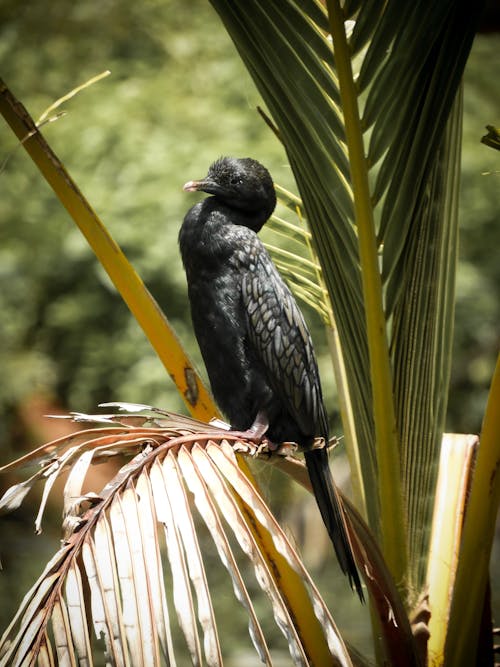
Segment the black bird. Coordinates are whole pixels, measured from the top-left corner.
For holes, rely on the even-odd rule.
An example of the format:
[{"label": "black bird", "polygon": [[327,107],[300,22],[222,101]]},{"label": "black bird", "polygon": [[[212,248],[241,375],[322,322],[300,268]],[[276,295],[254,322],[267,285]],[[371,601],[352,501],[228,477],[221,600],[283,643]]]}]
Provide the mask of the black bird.
[{"label": "black bird", "polygon": [[328,444],[328,427],[317,365],[309,331],[294,298],[278,272],[257,234],[275,209],[276,195],[271,177],[266,168],[253,159],[224,157],[211,164],[206,178],[184,184],[184,191],[203,191],[211,195],[193,206],[185,216],[179,235],[180,250],[186,273],[193,326],[207,370],[214,397],[236,431],[246,431],[257,439],[265,435],[273,443],[296,442],[304,452],[306,464],[319,509],[335,549],[341,568],[363,601],[363,594],[345,523],[342,506],[330,472],[326,448],[312,448],[315,438],[320,437]]}]

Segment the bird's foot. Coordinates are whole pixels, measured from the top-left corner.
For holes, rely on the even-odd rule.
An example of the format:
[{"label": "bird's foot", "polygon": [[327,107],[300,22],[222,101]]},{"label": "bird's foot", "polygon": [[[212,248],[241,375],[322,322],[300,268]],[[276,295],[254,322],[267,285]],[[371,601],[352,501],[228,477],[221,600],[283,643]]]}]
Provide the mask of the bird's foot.
[{"label": "bird's foot", "polygon": [[322,449],[328,446],[325,440],[325,438],[321,437],[315,437],[312,444],[309,449]]},{"label": "bird's foot", "polygon": [[269,422],[267,416],[263,411],[259,411],[256,416],[254,421],[248,430],[252,434],[256,441],[261,441],[263,437],[267,431],[269,427]]},{"label": "bird's foot", "polygon": [[256,443],[261,443],[266,432],[268,430],[269,424],[267,417],[263,411],[259,411],[254,421],[250,427],[244,431],[239,431],[231,429],[232,432],[237,434],[244,438]]},{"label": "bird's foot", "polygon": [[279,449],[279,445],[271,441],[267,438],[262,438],[255,451],[254,456],[257,457],[265,455],[270,456]]},{"label": "bird's foot", "polygon": [[263,439],[258,446],[254,455],[255,457],[267,455],[269,457],[273,455],[285,456],[293,455],[298,450],[298,445],[293,442],[274,443],[267,438],[263,438]]},{"label": "bird's foot", "polygon": [[288,456],[292,456],[296,453],[299,448],[298,443],[291,441],[285,441],[276,446],[276,453],[284,457]]}]

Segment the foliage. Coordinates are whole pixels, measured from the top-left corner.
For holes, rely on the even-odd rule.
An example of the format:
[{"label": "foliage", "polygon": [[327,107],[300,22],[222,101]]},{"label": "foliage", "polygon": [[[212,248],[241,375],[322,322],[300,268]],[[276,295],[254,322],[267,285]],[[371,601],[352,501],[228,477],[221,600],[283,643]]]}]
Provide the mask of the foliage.
[{"label": "foliage", "polygon": [[[68,115],[45,128],[46,136],[161,304],[168,303],[169,314],[192,355],[199,360],[186,313],[184,285],[175,239],[187,204],[180,188],[185,180],[203,174],[215,154],[253,154],[269,167],[277,182],[292,189],[291,174],[282,151],[253,110],[260,98],[208,3],[150,2],[137,7],[116,2],[86,2],[84,8],[57,1],[19,3],[12,0],[0,6],[0,60],[3,77],[37,119],[47,105],[85,80],[108,67],[112,75],[64,105]],[[3,443],[10,442],[8,415],[12,407],[35,391],[54,392],[61,404],[87,410],[113,395],[125,400],[142,400],[158,405],[181,406],[174,387],[165,382],[163,372],[143,336],[103,274],[77,230],[68,225],[66,215],[17,148],[6,126],[0,125],[2,204],[0,282],[2,321],[0,353],[5,376],[0,392]],[[461,184],[461,267],[458,273],[456,341],[447,429],[478,433],[497,346],[498,300],[494,298],[499,280],[497,263],[483,251],[497,237],[497,156],[477,143],[484,127],[497,114],[492,87],[498,36],[479,36],[466,72],[463,166]],[[320,357],[325,349],[318,321],[311,319]],[[331,397],[328,365],[323,364],[326,386]],[[105,318],[115,323],[111,332]]]},{"label": "foliage", "polygon": [[[35,525],[39,532],[49,492],[68,466],[71,470],[64,488],[63,526],[64,534],[61,548],[52,558],[26,597],[4,636],[11,639],[0,649],[1,664],[31,664],[32,659],[82,661],[91,666],[100,641],[104,641],[106,658],[116,664],[175,664],[179,647],[172,633],[181,633],[193,664],[221,665],[222,647],[204,562],[209,547],[204,541],[203,556],[193,515],[197,510],[216,550],[215,561],[227,569],[235,598],[247,611],[249,636],[262,662],[271,664],[270,644],[256,610],[255,582],[267,596],[276,622],[284,636],[296,665],[308,663],[298,617],[294,615],[284,586],[280,585],[260,548],[251,523],[244,519],[249,507],[258,515],[261,529],[269,531],[281,555],[288,560],[311,594],[310,613],[317,615],[315,640],[311,654],[318,663],[336,655],[337,664],[350,665],[348,654],[327,607],[282,530],[255,489],[236,464],[235,449],[256,454],[256,448],[207,424],[144,406],[120,405],[133,415],[75,415],[77,422],[100,422],[100,427],[91,428],[45,445],[12,466],[38,466],[38,471],[24,482],[13,487],[3,496],[0,507],[11,510],[20,505],[29,489],[39,480],[45,480],[44,493]],[[82,492],[89,467],[105,458],[135,455],[99,493]],[[256,580],[252,583],[245,582],[239,552],[247,558]],[[85,619],[91,615],[96,636],[92,636]],[[84,589],[90,587],[91,609]],[[170,618],[174,610],[178,624]],[[309,629],[315,626],[310,618]]]},{"label": "foliage", "polygon": [[[177,266],[175,243],[164,238],[165,225],[175,234],[185,206],[180,194],[164,197],[164,181],[179,182],[179,164],[193,163],[184,180],[203,173],[216,152],[238,153],[237,144],[266,162],[275,176],[287,186],[288,174],[278,166],[283,156],[263,141],[269,131],[248,113],[244,121],[227,111],[247,102],[248,80],[234,60],[225,60],[229,45],[222,39],[214,44],[208,26],[214,17],[201,11],[176,10],[172,17],[172,4],[148,3],[147,8],[131,8],[128,19],[116,3],[106,5],[106,15],[97,30],[93,5],[69,13],[55,2],[50,17],[71,29],[47,40],[57,56],[70,44],[84,43],[71,39],[71,30],[80,33],[87,25],[98,42],[95,58],[117,58],[115,97],[103,95],[102,83],[70,103],[72,108],[85,110],[80,130],[77,116],[72,115],[53,124],[47,132],[58,132],[53,144],[82,185],[93,171],[90,188],[84,187],[94,205],[105,216],[155,294],[170,304],[168,310],[181,334],[184,328],[180,271],[168,271],[170,284],[165,288],[165,266]],[[77,234],[68,233],[46,193],[36,199],[36,208],[30,212],[33,200],[25,196],[28,227],[17,226],[19,191],[8,201],[10,218],[22,237],[3,250],[2,275],[11,288],[4,293],[6,320],[7,365],[12,384],[3,386],[6,407],[17,403],[36,386],[56,390],[62,401],[84,409],[109,395],[176,406],[165,393],[163,377],[149,350],[138,345],[142,337],[121,306],[103,274],[97,270]],[[485,255],[479,248],[476,255],[480,270],[469,264],[465,289],[474,296],[458,314],[468,325],[458,328],[457,340],[476,347],[478,356],[468,365],[458,365],[462,379],[474,376],[486,387],[497,341],[494,324],[498,304],[483,287],[498,284],[498,265],[478,259]],[[17,178],[10,173],[19,156],[13,152],[1,176],[17,190],[16,180],[27,191],[34,187],[35,178],[24,168]],[[169,82],[169,92],[175,89],[176,101],[165,115],[153,101],[164,88],[164,76]],[[485,328],[469,325],[470,304],[477,308],[485,302],[489,318]],[[100,66],[50,94],[39,108],[104,67]],[[39,10],[35,3],[34,10],[6,25],[19,26],[23,20],[35,31]],[[50,71],[54,82],[65,70],[49,66],[40,58],[24,71],[35,72],[37,65]],[[480,209],[479,220],[493,220],[497,199],[492,195],[490,204]],[[477,210],[473,208],[474,222],[465,228],[473,248],[477,237]],[[7,54],[19,38],[14,27],[1,47]],[[481,416],[483,396],[467,391],[477,404],[476,414]],[[210,141],[193,143],[191,134],[197,137],[214,136],[215,152]],[[135,41],[127,33],[126,20],[130,19],[137,32]],[[464,420],[464,409],[454,410],[452,401],[451,419]],[[137,225],[137,220],[159,219],[159,226]],[[108,20],[113,27],[112,40],[108,40],[109,31],[99,32]],[[8,62],[14,79],[20,79],[16,63]],[[475,428],[470,414],[465,429],[478,431],[478,415]],[[165,141],[165,120],[175,132]],[[242,130],[248,130],[252,147],[247,149]],[[169,25],[167,40],[160,32],[160,25]],[[183,67],[190,58],[188,69],[193,76],[186,79]],[[157,68],[156,74],[146,77],[147,66]],[[68,50],[78,64],[77,48]],[[75,129],[79,130],[77,145],[72,147]],[[29,277],[28,267],[37,270],[33,278]],[[207,53],[214,57],[208,61],[199,55]],[[484,236],[491,240],[490,230],[486,226]],[[111,218],[120,219],[120,226],[114,226]],[[16,280],[22,265],[23,281]],[[454,376],[451,389],[460,385]],[[149,87],[147,91],[141,85],[147,78]],[[77,331],[73,340],[66,332]],[[461,396],[452,390],[452,400]],[[40,262],[40,248],[46,253]],[[219,122],[224,113],[224,128]]]},{"label": "foliage", "polygon": [[[474,32],[463,25],[463,7],[447,4],[431,9],[424,3],[404,12],[394,3],[364,7],[328,3],[328,14],[310,2],[305,9],[290,1],[286,10],[253,2],[242,6],[213,1],[276,122],[301,193],[337,324],[356,430],[355,439],[347,445],[361,465],[361,483],[366,503],[363,509],[399,584],[419,589],[423,584],[438,455],[443,429],[451,355],[457,227],[458,167],[461,110],[458,101],[453,105]],[[345,37],[344,18],[356,18],[349,41]],[[327,41],[331,32],[334,53]]]}]

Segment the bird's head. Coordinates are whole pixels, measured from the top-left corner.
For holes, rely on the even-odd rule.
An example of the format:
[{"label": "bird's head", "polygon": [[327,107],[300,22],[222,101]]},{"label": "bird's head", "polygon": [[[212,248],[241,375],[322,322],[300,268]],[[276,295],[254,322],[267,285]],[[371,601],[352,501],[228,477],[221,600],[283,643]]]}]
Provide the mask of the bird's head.
[{"label": "bird's head", "polygon": [[276,204],[276,195],[272,179],[268,171],[262,164],[251,158],[244,158],[222,157],[211,165],[205,178],[197,181],[189,181],[182,187],[186,191],[202,191],[215,196],[219,200],[227,206],[245,214],[242,218],[238,216],[235,221],[258,231],[273,212]]}]

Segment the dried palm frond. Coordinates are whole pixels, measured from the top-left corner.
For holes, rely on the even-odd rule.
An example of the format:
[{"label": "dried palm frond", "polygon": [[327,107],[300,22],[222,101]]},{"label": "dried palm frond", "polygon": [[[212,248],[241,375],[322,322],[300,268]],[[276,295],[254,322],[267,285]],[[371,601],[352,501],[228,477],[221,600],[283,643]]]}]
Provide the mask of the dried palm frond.
[{"label": "dried palm frond", "polygon": [[[309,594],[317,621],[322,628],[332,663],[350,666],[350,658],[327,608],[293,548],[262,499],[237,464],[235,450],[256,454],[257,446],[217,427],[145,406],[119,406],[135,410],[130,414],[72,415],[79,422],[105,423],[54,441],[2,468],[0,472],[36,466],[40,469],[25,481],[10,488],[0,501],[0,511],[18,507],[37,480],[45,483],[35,529],[40,532],[45,503],[55,481],[69,468],[64,491],[63,543],[25,598],[0,642],[0,665],[93,664],[102,646],[107,665],[144,665],[175,664],[181,651],[187,652],[193,664],[221,665],[223,651],[200,541],[200,525],[205,527],[220,562],[228,573],[234,596],[246,612],[250,639],[262,663],[272,664],[270,645],[248,588],[251,576],[268,598],[277,626],[285,638],[294,664],[310,665],[301,637],[300,622],[292,617],[281,590],[241,508],[247,505],[272,537],[276,547],[300,577]],[[132,457],[98,494],[82,492],[89,466],[124,453]],[[242,559],[251,566],[248,572],[241,564]]]}]

